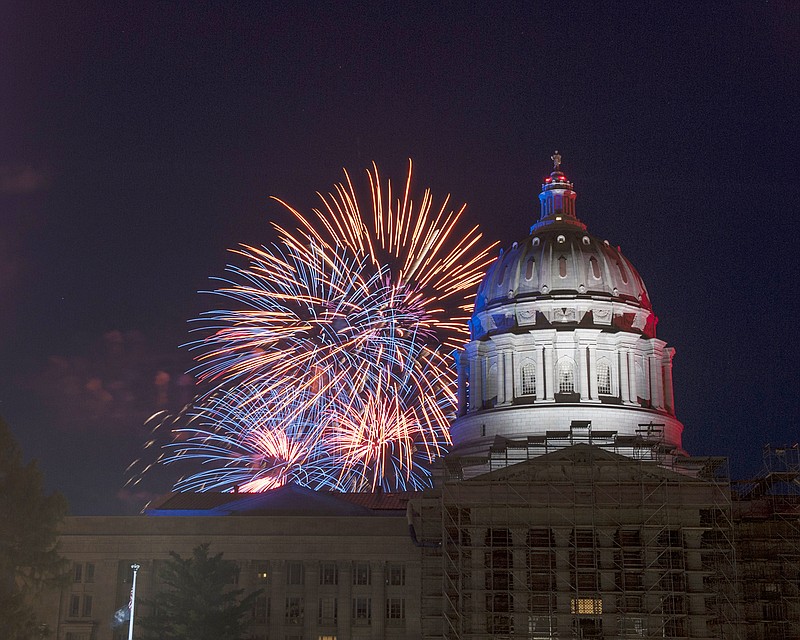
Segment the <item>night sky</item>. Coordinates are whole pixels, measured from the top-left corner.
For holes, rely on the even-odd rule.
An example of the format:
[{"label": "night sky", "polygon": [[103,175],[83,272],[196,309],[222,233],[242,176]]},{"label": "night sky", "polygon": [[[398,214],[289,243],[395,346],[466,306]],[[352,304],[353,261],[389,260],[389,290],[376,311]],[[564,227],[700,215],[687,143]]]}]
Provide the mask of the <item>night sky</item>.
[{"label": "night sky", "polygon": [[337,8],[310,2],[104,2],[60,3],[10,0],[0,7],[0,409],[27,457],[38,459],[49,488],[64,492],[75,514],[136,513],[151,494],[169,490],[169,474],[154,477],[140,490],[124,489],[125,470],[149,436],[143,420],[161,407],[177,408],[193,396],[188,322],[220,303],[197,291],[212,288],[237,244],[271,242],[270,221],[285,216],[272,194],[306,210],[348,170],[358,176],[375,159],[384,175],[402,180],[408,158],[414,159],[415,185],[468,204],[468,218],[505,247],[524,237],[538,214],[538,194],[556,148],[578,194],[577,212],[592,233],[621,247],[645,280],[659,320],[658,336],[677,349],[674,371],[677,414],[685,425],[684,446],[693,454],[729,455],[734,477],[758,473],[762,446],[798,440],[798,203],[800,196],[798,151],[800,2],[503,2],[467,10],[460,4],[374,2]]}]

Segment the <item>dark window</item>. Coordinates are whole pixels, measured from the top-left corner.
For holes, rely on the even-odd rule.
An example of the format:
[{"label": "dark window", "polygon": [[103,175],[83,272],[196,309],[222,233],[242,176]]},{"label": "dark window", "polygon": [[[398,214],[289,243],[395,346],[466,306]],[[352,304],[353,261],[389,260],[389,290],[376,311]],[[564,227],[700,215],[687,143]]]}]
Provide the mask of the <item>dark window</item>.
[{"label": "dark window", "polygon": [[366,625],[371,623],[371,598],[367,597],[357,597],[353,599],[353,612],[352,614],[354,625]]},{"label": "dark window", "polygon": [[83,599],[83,603],[82,616],[85,617],[90,617],[92,614],[92,595],[84,595]]},{"label": "dark window", "polygon": [[76,594],[72,594],[70,597],[69,615],[72,617],[77,617],[80,613],[80,596]]},{"label": "dark window", "polygon": [[525,277],[527,280],[531,280],[533,276],[534,272],[535,264],[535,260],[533,257],[529,257],[526,263],[525,272]]},{"label": "dark window", "polygon": [[302,624],[304,615],[304,602],[302,597],[288,597],[286,600],[286,606],[285,619],[287,624]]},{"label": "dark window", "polygon": [[371,571],[368,563],[358,563],[354,566],[353,579],[353,585],[371,585]]},{"label": "dark window", "polygon": [[83,569],[83,565],[80,563],[75,563],[73,566],[73,582],[78,583],[82,582]]},{"label": "dark window", "polygon": [[392,620],[401,620],[405,618],[405,598],[387,598],[386,605],[386,618]]},{"label": "dark window", "polygon": [[601,275],[599,264],[596,258],[592,256],[589,261],[591,266],[592,276],[596,279],[600,279]]},{"label": "dark window", "polygon": [[269,601],[267,597],[263,595],[261,595],[255,600],[253,612],[253,618],[255,623],[266,623],[269,616]]},{"label": "dark window", "polygon": [[301,562],[289,562],[287,565],[287,571],[286,580],[288,585],[300,585],[304,584],[304,577],[303,566]]},{"label": "dark window", "polygon": [[398,564],[389,564],[387,571],[387,585],[400,586],[405,585],[405,569],[404,565]]},{"label": "dark window", "polygon": [[566,277],[567,273],[567,261],[566,257],[562,255],[558,259],[558,263],[559,273],[560,277]]},{"label": "dark window", "polygon": [[322,563],[320,569],[320,585],[334,585],[338,584],[338,569],[335,563],[329,562],[327,563]]}]

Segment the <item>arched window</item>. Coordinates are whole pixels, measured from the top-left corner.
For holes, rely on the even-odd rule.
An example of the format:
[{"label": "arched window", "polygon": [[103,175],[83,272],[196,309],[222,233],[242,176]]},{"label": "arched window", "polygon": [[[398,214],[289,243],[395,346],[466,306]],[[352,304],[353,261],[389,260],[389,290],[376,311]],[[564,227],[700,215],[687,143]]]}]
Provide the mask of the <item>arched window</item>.
[{"label": "arched window", "polygon": [[598,394],[611,395],[612,393],[611,376],[611,372],[608,360],[602,359],[597,362],[597,376]]},{"label": "arched window", "polygon": [[599,264],[596,258],[593,255],[589,260],[591,268],[592,276],[596,279],[600,279],[601,275]]},{"label": "arched window", "polygon": [[562,255],[558,259],[558,263],[559,273],[560,277],[566,277],[567,273],[567,261],[566,257]]},{"label": "arched window", "polygon": [[521,371],[522,385],[522,395],[536,395],[536,384],[535,363],[529,362],[523,366]]},{"label": "arched window", "polygon": [[558,389],[559,393],[575,393],[575,371],[574,364],[569,358],[560,359],[558,366]]},{"label": "arched window", "polygon": [[525,276],[526,280],[531,280],[533,277],[535,265],[535,260],[533,256],[530,256],[526,262],[525,272]]},{"label": "arched window", "polygon": [[621,262],[618,261],[617,264],[618,269],[623,282],[623,283],[627,284],[628,282],[628,278],[627,273]]}]

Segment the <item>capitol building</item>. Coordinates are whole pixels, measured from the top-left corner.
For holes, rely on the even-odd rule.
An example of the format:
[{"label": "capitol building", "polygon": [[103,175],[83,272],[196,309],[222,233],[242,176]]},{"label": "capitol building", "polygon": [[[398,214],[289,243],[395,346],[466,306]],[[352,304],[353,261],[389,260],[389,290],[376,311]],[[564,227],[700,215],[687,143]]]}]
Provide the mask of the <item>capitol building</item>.
[{"label": "capitol building", "polygon": [[54,640],[124,640],[128,628],[112,628],[113,613],[128,602],[132,563],[139,563],[137,600],[148,600],[160,589],[158,571],[173,550],[185,557],[203,542],[238,566],[237,589],[263,590],[254,607],[250,632],[252,640],[454,640],[616,638],[716,638],[750,640],[800,640],[800,453],[796,447],[766,447],[764,474],[749,481],[731,482],[724,457],[693,457],[684,448],[673,392],[673,348],[657,337],[657,318],[643,279],[618,246],[591,234],[578,213],[576,192],[555,153],[553,170],[542,182],[538,215],[532,206],[530,233],[500,252],[479,286],[470,325],[470,341],[456,354],[458,410],[450,431],[454,446],[436,465],[432,490],[402,493],[325,493],[290,485],[264,494],[178,493],[167,495],[138,516],[68,516],[59,544],[73,567],[69,584],[42,600],[40,614]]}]

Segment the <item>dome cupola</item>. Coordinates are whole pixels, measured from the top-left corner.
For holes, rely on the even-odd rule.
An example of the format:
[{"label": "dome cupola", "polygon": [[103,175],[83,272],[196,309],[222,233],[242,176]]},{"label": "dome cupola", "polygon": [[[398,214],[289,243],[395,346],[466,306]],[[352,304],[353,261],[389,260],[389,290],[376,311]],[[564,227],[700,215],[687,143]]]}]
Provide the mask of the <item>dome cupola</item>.
[{"label": "dome cupola", "polygon": [[565,443],[576,424],[586,433],[601,431],[619,452],[639,457],[634,449],[643,443],[673,457],[686,455],[681,446],[682,425],[675,417],[672,384],[673,349],[655,337],[656,320],[643,279],[618,247],[589,233],[575,212],[576,192],[561,167],[561,155],[553,154],[553,170],[541,185],[539,217],[526,237],[500,253],[479,286],[470,325],[471,340],[458,355],[458,416],[450,428],[454,446],[451,459],[488,460],[511,447],[549,446],[551,436]]}]

